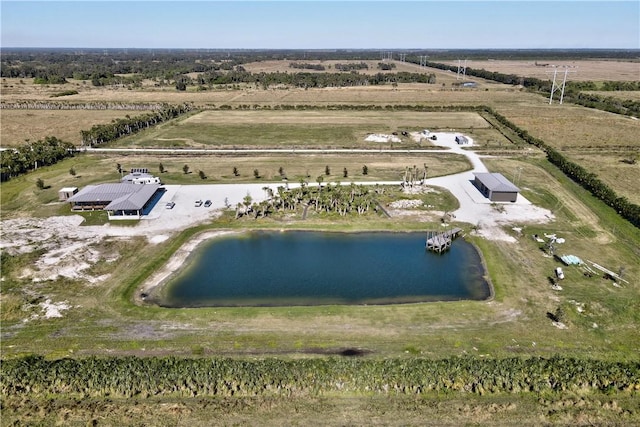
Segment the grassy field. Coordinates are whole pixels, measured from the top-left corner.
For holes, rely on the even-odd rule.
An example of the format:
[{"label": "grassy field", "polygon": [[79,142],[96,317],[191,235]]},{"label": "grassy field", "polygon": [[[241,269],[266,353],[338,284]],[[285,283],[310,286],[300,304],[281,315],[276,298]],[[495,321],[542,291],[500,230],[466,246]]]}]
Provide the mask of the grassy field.
[{"label": "grassy field", "polygon": [[573,150],[567,153],[568,158],[588,169],[600,177],[602,181],[628,199],[634,203],[640,205],[640,195],[637,190],[640,179],[640,146],[633,149],[621,150],[612,150],[610,153],[603,150]]},{"label": "grassy field", "polygon": [[[436,84],[399,84],[396,88],[390,85],[316,89],[274,88],[264,90],[253,85],[239,85],[219,88],[215,90],[181,92],[172,87],[157,88],[153,87],[144,87],[138,90],[129,90],[122,88],[98,88],[73,82],[61,85],[50,85],[43,87],[28,82],[18,91],[12,91],[7,88],[1,87],[3,101],[30,100],[46,100],[76,102],[139,102],[164,102],[173,103],[190,102],[196,105],[248,105],[313,104],[317,105],[338,104],[360,105],[364,104],[391,105],[397,104],[452,105],[508,104],[522,102],[523,98],[531,101],[538,100],[544,103],[544,99],[538,96],[524,93],[517,89],[492,82],[486,82],[481,79],[471,79],[481,82],[482,86],[475,89],[454,89],[451,84],[457,82],[455,74],[436,69],[427,68],[426,71],[436,73]],[[77,90],[79,94],[50,99],[51,94],[59,93],[66,90]],[[5,79],[11,84],[15,86],[15,79]],[[487,96],[487,89],[492,95]]]},{"label": "grassy field", "polygon": [[361,425],[364,419],[369,426],[447,426],[476,424],[515,425],[543,424],[548,425],[633,425],[637,420],[635,406],[637,401],[626,397],[594,397],[574,395],[554,396],[528,396],[516,401],[510,396],[453,396],[389,397],[352,395],[343,397],[332,396],[275,398],[256,397],[252,398],[242,397],[215,398],[197,397],[188,399],[154,397],[147,399],[101,399],[91,398],[80,401],[69,399],[50,401],[32,399],[24,404],[16,398],[7,398],[6,407],[23,406],[25,415],[16,418],[10,409],[5,410],[4,419],[9,423],[15,420],[36,424],[82,426],[95,422],[99,425],[115,426],[131,424],[134,418],[139,425],[151,426],[182,425],[196,426],[231,425],[264,426],[307,425],[311,420],[320,425]]},{"label": "grassy field", "polygon": [[[470,224],[458,224],[482,252],[496,296],[490,301],[435,302],[403,305],[169,309],[131,303],[137,288],[181,246],[202,230],[303,229],[356,232],[365,230],[418,231],[438,227],[441,219],[430,216],[343,218],[327,216],[301,221],[295,217],[235,220],[230,212],[209,223],[171,236],[162,244],[151,244],[145,237],[109,238],[96,243],[78,240],[84,251],[101,255],[88,269],[93,277],[107,277],[93,284],[79,279],[32,281],[24,277],[40,261],[45,248],[38,249],[9,256],[3,250],[0,292],[3,358],[36,353],[50,358],[113,355],[257,358],[313,358],[339,354],[345,349],[363,349],[369,358],[441,358],[453,356],[491,358],[565,355],[615,361],[638,360],[640,232],[551,166],[537,150],[517,148],[476,114],[329,112],[206,111],[117,142],[119,146],[198,147],[245,146],[298,146],[309,141],[318,146],[359,146],[366,133],[452,128],[471,134],[488,157],[483,159],[488,168],[509,177],[520,168],[518,185],[528,200],[551,211],[555,219],[546,225],[522,224],[521,231],[506,228],[516,243],[488,240],[475,235]],[[93,421],[113,426],[134,418],[147,425],[175,424],[208,425],[214,413],[222,424],[251,424],[261,418],[261,425],[302,424],[322,416],[326,425],[392,424],[637,424],[637,394],[582,396],[578,393],[544,396],[524,393],[515,395],[479,396],[455,394],[412,397],[347,395],[277,399],[138,398],[126,401],[87,398],[79,402],[3,397],[4,403],[20,409],[3,410],[3,420],[51,424],[84,425]],[[69,101],[194,102],[201,105],[356,104],[489,105],[531,134],[561,150],[573,160],[590,167],[618,192],[636,201],[638,166],[618,161],[637,147],[638,122],[619,116],[569,105],[550,106],[545,98],[491,83],[474,90],[453,90],[436,85],[305,90],[261,90],[253,88],[180,93],[164,90],[124,91],[78,87],[79,94],[62,98]],[[278,179],[281,166],[291,182],[308,178],[311,183],[330,165],[328,180],[342,180],[343,167],[354,180],[397,180],[407,166],[428,164],[430,177],[469,169],[461,157],[439,154],[414,156],[400,152],[396,154],[287,156],[200,156],[84,154],[0,184],[0,215],[4,220],[69,214],[68,205],[57,202],[58,188],[119,180],[116,167],[147,167],[155,174],[161,162],[167,171],[161,175],[166,184],[257,182]],[[33,133],[44,119],[53,136],[74,132],[128,113],[123,111],[79,112],[32,110],[0,110],[2,138],[16,133],[6,123],[16,123]],[[619,272],[622,267],[629,282],[618,285],[599,274],[589,278],[577,267],[566,267],[562,290],[552,290],[549,279],[558,263],[530,236],[548,233],[565,239],[556,254],[572,254]],[[3,99],[41,99],[62,88],[42,88],[2,88]],[[59,318],[44,318],[39,304],[46,300],[69,305]],[[547,315],[562,310],[566,329],[555,326]],[[181,171],[184,164],[207,175],[206,181]],[[449,195],[437,202],[444,211],[454,204]],[[50,187],[39,191],[35,184],[39,177]],[[99,225],[105,218],[86,217]]]},{"label": "grassy field", "polygon": [[[407,349],[424,357],[472,354],[498,357],[521,354],[550,356],[557,353],[611,359],[627,359],[639,351],[634,326],[639,322],[637,292],[639,232],[536,158],[487,160],[490,168],[508,174],[518,167],[523,167],[520,184],[527,199],[552,210],[557,220],[545,226],[526,225],[517,244],[505,244],[468,236],[484,253],[496,294],[495,301],[415,304],[400,306],[336,306],[314,307],[169,309],[133,306],[127,298],[148,274],[164,262],[171,253],[199,230],[262,228],[266,229],[299,228],[342,231],[371,230],[423,230],[430,226],[418,217],[400,221],[377,218],[336,220],[333,216],[306,221],[265,219],[237,221],[226,215],[211,224],[173,237],[164,245],[148,245],[144,238],[107,240],[108,253],[117,254],[117,262],[99,263],[92,267],[95,276],[108,272],[109,279],[95,286],[69,279],[33,283],[20,279],[20,272],[37,260],[38,252],[17,256],[3,263],[3,352],[5,356],[37,352],[53,357],[91,354],[192,355],[197,353],[243,356],[260,354],[296,358],[318,349],[363,348],[371,351],[371,357],[404,357]],[[577,268],[567,268],[563,291],[552,291],[548,279],[556,263],[529,237],[533,234],[556,233],[567,241],[560,249],[616,270],[623,265],[632,283],[618,288],[602,277],[585,278]],[[51,215],[61,208],[59,204],[47,206],[55,196],[54,190],[47,199],[25,180],[2,184],[3,204],[19,214],[39,205]],[[23,321],[38,309],[31,302],[44,297],[67,302],[71,307],[62,318]],[[568,331],[554,327],[545,314],[562,306],[567,314]],[[31,181],[37,176],[54,176],[54,171],[42,170],[28,177]],[[67,172],[64,164],[57,171],[59,177]],[[109,176],[110,172],[95,171],[97,176]],[[89,182],[94,176],[81,174]]]},{"label": "grassy field", "polygon": [[2,147],[19,146],[27,140],[33,141],[41,140],[48,136],[54,136],[62,140],[70,142],[77,146],[81,145],[81,130],[87,130],[98,124],[106,124],[115,119],[123,118],[127,115],[131,116],[142,115],[145,111],[108,110],[21,110],[1,109],[0,118],[2,125]]},{"label": "grassy field", "polygon": [[[438,149],[427,140],[421,142],[401,135],[402,131],[420,132],[424,129],[436,130],[481,131],[484,138],[498,140],[502,136],[493,130],[483,118],[474,113],[426,113],[370,111],[204,111],[182,120],[148,130],[143,134],[121,139],[114,147],[179,148],[352,148],[364,149],[415,148]],[[403,142],[397,143],[365,142],[367,135],[378,133],[390,135],[395,132]]]},{"label": "grassy field", "polygon": [[640,132],[640,122],[634,119],[596,110],[582,108],[565,104],[561,106],[523,106],[519,108],[508,107],[499,109],[499,112],[521,128],[526,129],[531,134],[564,153],[570,159],[594,172],[617,192],[635,203],[639,203],[640,199],[636,190],[640,177],[640,169],[637,164],[624,163],[640,151],[640,145],[637,136]]},{"label": "grassy field", "polygon": [[586,91],[583,93],[591,94],[595,94],[602,97],[611,97],[623,100],[629,100],[640,101],[640,91]]},{"label": "grassy field", "polygon": [[[322,175],[325,182],[378,181],[401,181],[406,168],[427,164],[429,177],[440,176],[471,169],[465,157],[453,154],[425,154],[417,158],[406,154],[334,155],[328,154],[307,156],[297,155],[282,156],[274,155],[241,156],[223,155],[184,155],[180,156],[162,155],[155,156],[135,155],[80,155],[64,161],[53,167],[42,168],[36,173],[19,177],[3,185],[0,194],[0,215],[5,219],[23,215],[29,212],[42,217],[55,214],[69,214],[68,206],[57,204],[59,189],[65,187],[79,187],[104,182],[118,182],[120,177],[115,166],[119,164],[126,170],[137,167],[148,167],[153,174],[160,175],[164,184],[206,184],[264,182],[282,181],[279,171],[281,167],[289,181],[296,183],[302,179],[314,184],[318,176]],[[39,177],[51,188],[38,190],[35,183]],[[193,173],[185,174],[182,169],[187,164]],[[205,173],[206,179],[201,179],[198,173],[201,169]],[[166,171],[161,175],[158,170],[161,163]],[[68,173],[72,167],[76,172],[75,177]],[[363,175],[363,168],[366,164],[368,171],[367,175]],[[343,175],[345,167],[349,173],[347,179]],[[254,170],[259,170],[260,178],[255,177]],[[238,171],[238,177],[233,174],[234,166]],[[326,175],[327,165],[330,173]]]}]

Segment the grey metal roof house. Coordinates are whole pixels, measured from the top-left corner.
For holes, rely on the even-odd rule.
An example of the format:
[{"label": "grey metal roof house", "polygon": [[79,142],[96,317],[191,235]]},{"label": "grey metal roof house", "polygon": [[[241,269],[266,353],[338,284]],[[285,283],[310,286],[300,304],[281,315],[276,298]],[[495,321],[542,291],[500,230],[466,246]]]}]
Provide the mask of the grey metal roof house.
[{"label": "grey metal roof house", "polygon": [[160,185],[155,184],[139,185],[128,183],[106,183],[108,184],[89,185],[68,199],[71,204],[73,210],[106,210],[110,219],[138,219],[149,211],[160,197],[163,189]]},{"label": "grey metal roof house", "polygon": [[484,196],[495,202],[515,202],[520,189],[512,183],[500,173],[474,173],[475,178],[473,183]]}]

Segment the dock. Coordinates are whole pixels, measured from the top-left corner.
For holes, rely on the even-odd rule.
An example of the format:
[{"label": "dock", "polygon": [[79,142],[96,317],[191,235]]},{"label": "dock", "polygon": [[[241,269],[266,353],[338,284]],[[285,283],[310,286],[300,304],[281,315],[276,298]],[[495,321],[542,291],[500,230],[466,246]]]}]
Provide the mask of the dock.
[{"label": "dock", "polygon": [[449,230],[443,231],[431,231],[427,232],[426,249],[434,252],[441,253],[448,250],[451,245],[453,240],[460,235],[463,230],[460,228],[454,228]]}]

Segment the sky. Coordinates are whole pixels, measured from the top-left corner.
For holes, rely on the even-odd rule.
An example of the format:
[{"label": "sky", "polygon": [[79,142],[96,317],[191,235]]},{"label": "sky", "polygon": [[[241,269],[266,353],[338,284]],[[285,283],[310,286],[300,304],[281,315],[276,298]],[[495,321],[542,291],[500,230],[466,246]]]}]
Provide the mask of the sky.
[{"label": "sky", "polygon": [[598,48],[640,49],[640,1],[594,0],[544,1],[539,0],[519,1],[494,0],[490,1],[435,1],[366,1],[354,0],[332,1],[150,1],[16,1],[0,0],[0,47],[135,48],[260,49],[584,49]]}]

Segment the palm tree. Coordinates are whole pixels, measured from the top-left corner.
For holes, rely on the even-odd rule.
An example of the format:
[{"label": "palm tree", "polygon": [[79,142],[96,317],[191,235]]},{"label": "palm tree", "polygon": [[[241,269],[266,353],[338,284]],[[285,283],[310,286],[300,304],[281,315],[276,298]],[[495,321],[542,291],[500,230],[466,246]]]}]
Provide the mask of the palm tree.
[{"label": "palm tree", "polygon": [[252,198],[249,192],[248,191],[246,195],[243,199],[243,202],[246,207],[248,208],[250,207],[252,202]]}]

